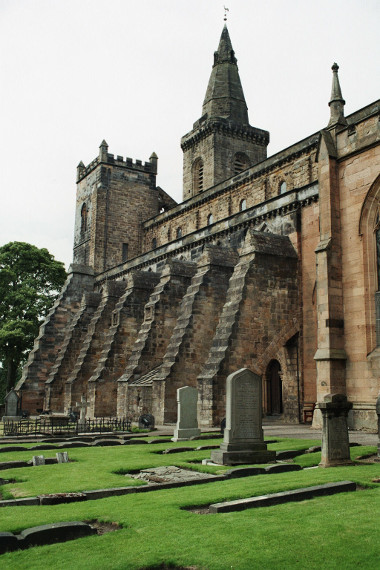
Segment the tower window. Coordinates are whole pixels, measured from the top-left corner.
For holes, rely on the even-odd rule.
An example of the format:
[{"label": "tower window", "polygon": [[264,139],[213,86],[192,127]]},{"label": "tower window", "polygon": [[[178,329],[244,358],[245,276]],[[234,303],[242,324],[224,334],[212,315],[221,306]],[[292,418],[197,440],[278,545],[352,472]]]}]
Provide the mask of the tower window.
[{"label": "tower window", "polygon": [[207,218],[207,225],[211,225],[213,222],[213,215],[210,213]]},{"label": "tower window", "polygon": [[155,249],[157,246],[157,239],[154,237],[152,240],[152,249]]},{"label": "tower window", "polygon": [[182,237],[182,231],[181,227],[178,227],[176,231],[176,235],[177,239]]},{"label": "tower window", "polygon": [[246,204],[246,200],[244,199],[243,199],[240,201],[239,210],[242,211],[246,210],[247,206]]},{"label": "tower window", "polygon": [[236,153],[234,159],[234,174],[236,175],[250,167],[250,163],[249,158],[243,153]]},{"label": "tower window", "polygon": [[81,234],[83,234],[87,229],[87,215],[88,217],[87,207],[86,203],[83,203],[81,210]]},{"label": "tower window", "polygon": [[124,262],[128,260],[128,243],[123,243],[122,246],[122,262]]},{"label": "tower window", "polygon": [[193,164],[193,190],[194,194],[203,191],[203,181],[204,167],[203,160],[199,157]]},{"label": "tower window", "polygon": [[282,181],[279,186],[279,194],[282,194],[286,192],[287,190],[287,186],[285,181]]}]

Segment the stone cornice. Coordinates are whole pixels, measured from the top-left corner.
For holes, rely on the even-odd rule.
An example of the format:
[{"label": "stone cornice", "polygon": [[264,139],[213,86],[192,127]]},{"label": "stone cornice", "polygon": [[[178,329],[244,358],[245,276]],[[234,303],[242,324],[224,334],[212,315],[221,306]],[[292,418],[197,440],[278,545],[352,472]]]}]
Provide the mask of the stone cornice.
[{"label": "stone cornice", "polygon": [[269,143],[269,132],[264,130],[253,127],[249,125],[243,125],[234,123],[220,118],[216,119],[207,119],[202,123],[187,134],[181,139],[181,148],[184,151],[190,148],[200,141],[206,138],[211,134],[218,133],[242,140],[247,140],[266,147]]}]

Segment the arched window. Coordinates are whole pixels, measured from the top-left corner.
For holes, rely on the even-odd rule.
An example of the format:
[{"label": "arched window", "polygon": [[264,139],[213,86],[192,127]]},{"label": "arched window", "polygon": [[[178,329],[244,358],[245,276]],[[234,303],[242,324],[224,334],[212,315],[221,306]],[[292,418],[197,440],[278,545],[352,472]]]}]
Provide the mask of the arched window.
[{"label": "arched window", "polygon": [[128,243],[123,243],[122,246],[122,262],[124,262],[128,260]]},{"label": "arched window", "polygon": [[182,237],[182,228],[180,227],[178,227],[176,231],[176,235],[177,239]]},{"label": "arched window", "polygon": [[244,199],[243,199],[240,201],[239,210],[242,211],[246,210],[247,206],[246,204],[246,200]]},{"label": "arched window", "polygon": [[210,213],[207,218],[207,225],[209,225],[213,224],[213,217],[212,213]]},{"label": "arched window", "polygon": [[287,186],[285,181],[282,181],[279,185],[279,194],[282,194],[286,192],[287,190]]},{"label": "arched window", "polygon": [[82,235],[86,230],[87,228],[87,215],[88,217],[87,207],[86,203],[83,203],[81,210],[81,231]]},{"label": "arched window", "polygon": [[234,159],[234,174],[236,175],[250,167],[250,163],[249,158],[243,153],[236,153]]},{"label": "arched window", "polygon": [[201,158],[197,158],[193,164],[192,170],[193,182],[193,193],[195,194],[202,191],[203,189],[203,170],[204,166],[203,161]]},{"label": "arched window", "polygon": [[152,249],[155,249],[157,246],[157,239],[154,237],[152,240]]}]

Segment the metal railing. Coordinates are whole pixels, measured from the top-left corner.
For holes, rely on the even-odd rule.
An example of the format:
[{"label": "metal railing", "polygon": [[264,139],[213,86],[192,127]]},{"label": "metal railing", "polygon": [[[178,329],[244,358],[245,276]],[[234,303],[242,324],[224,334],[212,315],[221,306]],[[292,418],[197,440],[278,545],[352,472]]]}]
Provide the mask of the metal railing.
[{"label": "metal railing", "polygon": [[47,417],[46,419],[24,419],[16,421],[3,419],[4,432],[4,436],[21,436],[32,435],[36,436],[43,435],[50,435],[54,436],[61,435],[77,435],[81,433],[127,432],[131,432],[131,419],[104,418],[86,419],[83,423],[79,420],[74,422],[69,419],[61,419],[58,421],[52,418]]}]

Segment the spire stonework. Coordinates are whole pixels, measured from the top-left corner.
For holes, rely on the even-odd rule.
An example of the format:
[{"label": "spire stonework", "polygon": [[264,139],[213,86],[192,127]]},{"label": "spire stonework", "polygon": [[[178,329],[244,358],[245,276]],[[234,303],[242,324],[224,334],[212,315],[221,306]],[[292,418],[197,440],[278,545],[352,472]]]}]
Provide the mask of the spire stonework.
[{"label": "spire stonework", "polygon": [[218,48],[214,55],[214,61],[202,109],[202,117],[194,123],[192,130],[181,139],[181,146],[184,154],[183,165],[183,199],[185,200],[233,176],[242,170],[260,162],[267,157],[267,146],[269,142],[269,135],[267,131],[250,126],[248,116],[248,111],[238,71],[237,61],[226,24],[222,32]]},{"label": "spire stonework", "polygon": [[327,127],[334,127],[338,125],[347,126],[347,121],[344,115],[344,110],[345,100],[343,99],[340,85],[339,80],[338,73],[339,67],[337,63],[334,63],[332,67],[333,75],[331,96],[329,104],[330,108],[330,120]]}]

